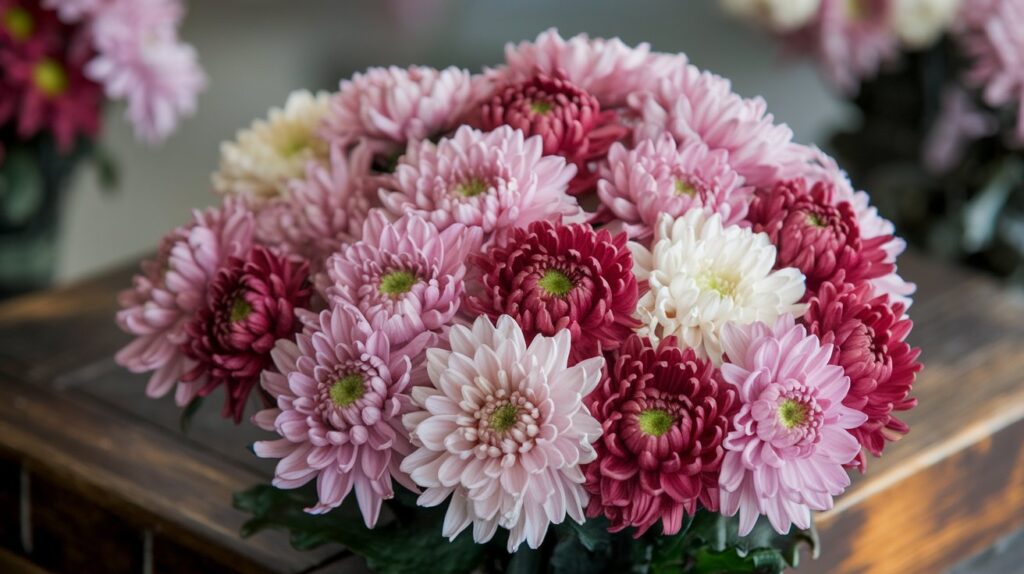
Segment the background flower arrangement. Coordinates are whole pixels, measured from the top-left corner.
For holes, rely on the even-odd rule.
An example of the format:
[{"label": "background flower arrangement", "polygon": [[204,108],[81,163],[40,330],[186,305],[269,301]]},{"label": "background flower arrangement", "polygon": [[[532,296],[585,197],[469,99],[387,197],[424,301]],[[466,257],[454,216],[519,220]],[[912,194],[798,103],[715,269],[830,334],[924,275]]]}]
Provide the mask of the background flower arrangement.
[{"label": "background flower arrangement", "polygon": [[52,242],[59,199],[75,166],[86,157],[99,161],[103,176],[111,179],[113,166],[96,145],[104,99],[122,103],[140,141],[157,143],[171,133],[181,117],[192,113],[205,80],[192,47],[179,41],[177,30],[185,11],[180,0],[0,0],[0,189],[3,193],[0,250],[3,291],[32,288],[47,280],[53,264]]},{"label": "background flower arrangement", "polygon": [[238,494],[235,505],[254,514],[244,531],[286,527],[300,548],[339,541],[380,571],[612,571],[696,567],[700,571],[778,571],[796,563],[800,543],[816,544],[810,512],[827,509],[851,482],[845,468],[860,467],[909,430],[896,416],[916,404],[908,393],[921,363],[907,342],[910,286],[895,271],[903,243],[827,155],[792,141],[790,129],[774,122],[762,99],[742,99],[725,79],[690,66],[685,56],[552,31],[506,49],[506,63],[477,75],[457,68],[376,68],[343,81],[335,94],[293,93],[286,103],[224,145],[213,184],[223,201],[167,235],[121,299],[120,326],[136,338],[116,356],[120,365],[150,376],[146,393],[156,398],[173,392],[185,416],[222,388],[224,416],[241,422],[250,398],[263,402],[251,422],[278,436],[254,444],[255,455],[279,460],[272,484]]},{"label": "background flower arrangement", "polygon": [[855,182],[871,188],[880,208],[912,242],[950,258],[966,262],[1008,278],[1015,285],[1024,285],[1024,165],[1020,162],[1024,134],[1024,2],[1017,0],[812,0],[797,2],[768,0],[722,0],[726,7],[767,27],[789,50],[816,58],[826,78],[862,111],[859,126],[836,135],[832,145]]}]

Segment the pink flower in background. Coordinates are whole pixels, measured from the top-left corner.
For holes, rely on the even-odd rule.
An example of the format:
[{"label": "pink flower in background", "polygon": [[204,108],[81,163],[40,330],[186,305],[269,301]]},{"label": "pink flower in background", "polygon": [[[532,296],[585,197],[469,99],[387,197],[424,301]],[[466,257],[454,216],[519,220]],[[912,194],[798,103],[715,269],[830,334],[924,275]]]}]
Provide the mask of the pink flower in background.
[{"label": "pink flower in background", "polygon": [[263,372],[262,387],[276,402],[276,407],[261,411],[253,417],[253,422],[262,429],[279,433],[281,439],[255,442],[254,451],[260,457],[281,459],[277,465],[273,485],[284,489],[295,489],[316,478],[318,503],[305,511],[316,514],[324,513],[339,506],[353,490],[366,525],[372,529],[378,520],[383,500],[394,497],[393,480],[415,491],[415,486],[398,467],[402,457],[413,451],[400,417],[412,408],[408,393],[413,366],[411,359],[422,352],[426,336],[420,336],[403,346],[393,344],[384,332],[375,329],[352,307],[335,307],[319,314],[315,327],[297,335],[296,340],[280,340],[272,352],[275,369]]},{"label": "pink flower in background", "polygon": [[404,216],[392,224],[381,211],[373,211],[366,220],[360,241],[344,246],[326,262],[326,274],[318,279],[318,286],[327,300],[335,305],[352,305],[359,309],[374,328],[385,333],[393,344],[403,344],[425,332],[443,335],[459,308],[463,293],[467,258],[479,249],[482,234],[479,228],[453,224],[440,231],[432,224],[414,214]]},{"label": "pink flower in background", "polygon": [[851,431],[867,421],[866,415],[842,404],[850,388],[850,381],[841,367],[829,364],[833,351],[832,345],[822,343],[786,314],[770,326],[759,322],[747,325],[726,324],[722,332],[722,342],[728,361],[721,367],[724,379],[738,388],[742,406],[724,443],[727,453],[720,469],[721,513],[727,516],[740,515],[739,535],[750,533],[759,514],[765,514],[777,532],[786,533],[792,524],[804,529],[811,527],[810,510],[826,510],[832,507],[832,498],[842,493],[851,481],[843,467],[853,461],[861,448]]},{"label": "pink flower in background", "polygon": [[206,303],[208,287],[226,261],[232,257],[244,257],[251,248],[254,224],[252,214],[231,199],[221,207],[195,212],[193,221],[188,225],[172,231],[162,242],[157,258],[143,264],[143,273],[134,277],[133,287],[119,294],[120,310],[116,316],[120,329],[136,337],[115,355],[117,363],[135,373],[153,372],[146,389],[148,395],[155,398],[165,395],[178,383],[176,402],[181,407],[193,399],[203,382],[180,382],[183,375],[195,366],[180,348],[189,340],[185,326]]},{"label": "pink flower in background", "polygon": [[601,434],[600,426],[583,405],[583,398],[597,386],[604,359],[598,356],[569,367],[570,333],[564,330],[552,337],[536,336],[528,346],[520,327],[511,317],[502,316],[495,326],[483,315],[469,328],[457,324],[450,333],[450,349],[428,349],[427,366],[432,385],[413,388],[412,397],[419,409],[403,417],[417,450],[403,460],[401,467],[424,490],[417,501],[420,506],[437,506],[451,496],[441,534],[451,540],[472,523],[474,541],[488,542],[499,527],[509,529],[508,550],[513,553],[525,540],[530,548],[540,548],[550,524],[560,524],[567,516],[583,524],[586,498],[580,466],[596,459],[593,443]]},{"label": "pink flower in background", "polygon": [[607,163],[601,166],[601,178],[597,188],[606,216],[622,223],[623,229],[634,239],[646,240],[652,237],[660,215],[664,212],[676,218],[694,207],[721,214],[724,225],[738,224],[746,213],[752,189],[743,185],[743,179],[728,165],[728,153],[722,150],[711,151],[699,140],[691,139],[677,145],[670,135],[664,135],[656,140],[644,140],[631,150],[619,143],[611,147]]},{"label": "pink flower in background", "polygon": [[441,70],[419,66],[401,68],[392,66],[388,68],[372,68],[341,82],[340,90],[333,98],[330,111],[324,123],[323,138],[346,147],[362,140],[371,145],[375,152],[386,153],[403,150],[407,143],[442,136],[463,123],[480,97],[478,80],[467,71],[454,67]]},{"label": "pink flower in background", "polygon": [[540,220],[552,220],[579,215],[581,211],[576,200],[566,191],[577,170],[560,156],[543,156],[543,139],[539,136],[526,138],[522,132],[506,126],[485,133],[463,126],[451,137],[434,144],[427,142],[412,146],[396,168],[392,185],[396,191],[380,190],[384,207],[396,217],[409,213],[417,214],[442,230],[455,223],[483,228],[485,244],[501,243],[510,230]]},{"label": "pink flower in background", "polygon": [[177,0],[112,0],[95,13],[91,26],[93,41],[98,54],[87,66],[87,76],[104,85],[107,97],[127,102],[127,116],[133,125],[138,138],[150,143],[161,141],[173,131],[180,118],[194,113],[198,94],[205,88],[206,78],[198,63],[194,48],[177,40],[177,28],[183,15],[183,8]]},{"label": "pink flower in background", "polygon": [[526,81],[539,72],[550,76],[562,73],[569,82],[597,98],[603,107],[622,107],[626,102],[627,96],[633,92],[653,89],[662,77],[686,65],[688,59],[682,54],[675,55],[651,52],[649,44],[643,43],[631,48],[617,38],[608,40],[580,34],[566,40],[561,37],[556,29],[552,28],[540,34],[535,41],[505,45],[506,66],[492,71],[490,76],[502,84]]},{"label": "pink flower in background", "polygon": [[996,117],[977,106],[969,93],[958,85],[945,88],[942,97],[940,110],[925,139],[922,160],[926,167],[934,174],[941,174],[949,171],[958,166],[968,145],[974,141],[997,133],[998,121]]},{"label": "pink flower in background", "polygon": [[229,258],[210,285],[206,304],[184,328],[189,340],[182,345],[182,351],[195,365],[181,377],[184,383],[203,381],[199,396],[205,396],[223,386],[225,394],[223,416],[240,422],[251,390],[257,385],[261,372],[271,364],[270,353],[278,339],[290,338],[302,327],[295,310],[308,306],[311,292],[308,280],[308,264],[281,256],[262,246],[255,246],[246,256]]},{"label": "pink flower in background", "polygon": [[618,113],[602,109],[596,98],[560,77],[539,73],[530,79],[504,87],[481,107],[479,123],[481,128],[488,131],[502,125],[507,125],[524,132],[527,137],[537,135],[542,137],[544,155],[560,155],[577,167],[577,174],[570,186],[570,193],[576,195],[593,190],[598,175],[589,165],[607,156],[609,146],[628,135],[628,129],[620,123]]},{"label": "pink flower in background", "polygon": [[961,24],[957,30],[961,46],[973,63],[966,75],[967,82],[982,89],[985,102],[996,108],[1009,104],[1015,109],[1017,118],[1016,136],[1018,143],[1024,145],[1024,0],[1004,0],[996,2],[989,0],[968,0],[963,3],[960,15]]},{"label": "pink flower in background", "polygon": [[625,343],[613,367],[609,367],[600,384],[586,399],[591,412],[602,425],[603,435],[595,444],[598,459],[585,467],[586,487],[591,497],[586,513],[591,517],[603,515],[609,519],[612,533],[634,526],[637,539],[660,520],[664,535],[675,535],[681,528],[684,514],[695,515],[699,505],[714,512],[719,506],[719,470],[725,454],[722,442],[730,428],[732,418],[739,407],[737,389],[724,382],[709,362],[697,359],[692,350],[681,351],[670,337],[655,348],[648,339],[633,335]]},{"label": "pink flower in background", "polygon": [[614,237],[606,230],[596,232],[587,224],[562,225],[541,221],[512,231],[507,243],[475,258],[475,265],[479,274],[479,287],[466,301],[471,313],[487,315],[496,320],[502,315],[509,315],[518,322],[528,343],[537,335],[552,336],[566,328],[571,338],[570,365],[619,347],[639,323],[633,317],[638,297],[637,283],[632,271],[632,257],[626,245],[627,238],[624,233]]},{"label": "pink flower in background", "polygon": [[905,423],[895,417],[894,413],[908,410],[916,406],[917,400],[909,396],[913,382],[923,365],[917,360],[921,349],[912,348],[904,341],[914,325],[905,315],[905,309],[901,303],[891,304],[885,295],[874,296],[867,285],[837,287],[826,283],[816,298],[812,299],[804,319],[811,333],[821,339],[822,343],[834,345],[830,363],[843,368],[850,381],[850,389],[843,404],[864,413],[868,417],[865,422],[851,431],[864,447],[854,462],[862,471],[866,470],[866,452],[880,457],[886,442],[898,440],[910,430]]},{"label": "pink flower in background", "polygon": [[729,153],[728,161],[733,170],[743,177],[747,185],[762,186],[773,184],[780,171],[796,160],[793,153],[792,132],[786,124],[775,124],[773,116],[766,112],[767,104],[762,98],[745,99],[734,93],[728,80],[688,65],[677,69],[664,77],[653,92],[633,94],[630,98],[630,105],[638,118],[634,133],[635,141],[660,140],[666,132],[678,142],[697,140],[702,142],[712,151],[722,150]]},{"label": "pink flower in background", "polygon": [[69,23],[76,23],[96,13],[108,0],[42,0],[41,5],[46,8],[57,12],[62,22]]}]

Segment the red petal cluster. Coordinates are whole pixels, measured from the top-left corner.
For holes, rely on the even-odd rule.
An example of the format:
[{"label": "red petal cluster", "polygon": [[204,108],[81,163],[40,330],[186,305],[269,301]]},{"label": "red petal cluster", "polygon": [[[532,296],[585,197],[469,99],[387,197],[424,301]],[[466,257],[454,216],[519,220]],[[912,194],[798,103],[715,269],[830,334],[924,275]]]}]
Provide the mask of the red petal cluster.
[{"label": "red petal cluster", "polygon": [[918,402],[909,396],[913,382],[923,365],[917,360],[921,349],[913,348],[904,341],[913,325],[901,303],[890,303],[887,295],[873,296],[869,284],[837,286],[827,282],[810,302],[805,319],[811,333],[820,337],[823,344],[835,345],[831,363],[843,367],[852,385],[843,403],[866,414],[869,418],[861,427],[851,430],[864,448],[854,463],[863,471],[866,467],[866,451],[880,457],[886,441],[896,441],[909,431],[907,424],[895,417],[893,413],[912,409]]},{"label": "red petal cluster", "polygon": [[725,452],[722,444],[740,404],[736,388],[724,382],[709,362],[697,359],[692,349],[681,351],[671,336],[654,349],[649,339],[633,335],[624,344],[614,365],[587,400],[591,414],[602,424],[603,434],[594,445],[598,459],[584,468],[586,489],[592,495],[586,512],[594,518],[602,514],[610,520],[612,533],[633,526],[638,537],[661,519],[664,534],[676,534],[680,529],[684,513],[695,514],[698,502],[708,510],[717,511],[719,502],[718,488],[720,468]]},{"label": "red petal cluster", "polygon": [[639,296],[637,283],[632,271],[633,263],[625,234],[612,235],[606,230],[596,232],[587,224],[562,225],[539,220],[528,227],[513,230],[507,243],[493,248],[483,256],[476,257],[476,270],[467,304],[471,312],[489,315],[493,321],[503,314],[512,316],[520,325],[528,341],[538,334],[549,336],[568,328],[572,339],[570,365],[619,347],[637,325],[633,315]]},{"label": "red petal cluster", "polygon": [[747,216],[755,231],[766,233],[778,250],[776,267],[795,267],[805,275],[808,294],[813,295],[824,282],[855,283],[880,277],[893,271],[894,265],[885,261],[886,254],[882,247],[892,238],[888,235],[867,239],[861,238],[855,210],[849,202],[836,200],[834,187],[830,183],[818,182],[809,189],[806,180],[798,179],[778,183],[772,188],[757,190]]},{"label": "red petal cluster", "polygon": [[605,157],[611,145],[627,135],[628,129],[620,123],[618,115],[615,111],[602,111],[596,98],[562,78],[539,73],[529,80],[504,87],[482,106],[479,122],[482,129],[491,130],[504,124],[523,131],[527,136],[540,135],[543,139],[543,154],[548,155],[559,155],[575,165],[578,171],[569,188],[570,194],[577,195],[594,189],[598,178],[596,170],[591,169],[591,163]]},{"label": "red petal cluster", "polygon": [[311,293],[308,277],[308,265],[279,255],[261,246],[253,247],[246,259],[231,258],[211,285],[207,304],[186,327],[189,340],[182,346],[183,352],[197,364],[183,376],[183,381],[207,380],[199,394],[205,396],[218,387],[224,386],[227,394],[222,415],[233,417],[236,422],[240,422],[249,393],[258,382],[262,371],[271,365],[270,352],[277,340],[294,335],[302,327],[294,311],[308,305]]}]

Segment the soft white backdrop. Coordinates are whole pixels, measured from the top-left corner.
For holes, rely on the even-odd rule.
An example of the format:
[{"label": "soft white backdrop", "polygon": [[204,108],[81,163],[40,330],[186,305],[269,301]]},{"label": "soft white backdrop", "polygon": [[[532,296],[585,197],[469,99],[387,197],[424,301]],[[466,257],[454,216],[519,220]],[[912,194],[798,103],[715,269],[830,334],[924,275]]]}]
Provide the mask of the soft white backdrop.
[{"label": "soft white backdrop", "polygon": [[772,42],[722,15],[713,0],[284,0],[193,0],[183,35],[195,45],[211,80],[208,90],[201,96],[199,112],[162,146],[151,150],[134,142],[118,107],[110,108],[104,139],[121,167],[121,190],[109,195],[99,190],[92,170],[81,170],[65,204],[58,279],[66,282],[150,252],[164,231],[186,220],[189,209],[216,202],[209,190],[209,174],[217,165],[219,142],[284,100],[292,88],[333,88],[339,79],[369,65],[411,64],[479,66],[500,61],[504,43],[534,37],[546,27],[557,26],[564,36],[584,31],[596,36],[618,36],[630,44],[648,40],[656,50],[686,52],[694,64],[731,78],[739,94],[764,96],[776,118],[790,124],[802,142],[821,141],[832,128],[846,121],[847,110],[831,97],[809,65],[781,62]]}]

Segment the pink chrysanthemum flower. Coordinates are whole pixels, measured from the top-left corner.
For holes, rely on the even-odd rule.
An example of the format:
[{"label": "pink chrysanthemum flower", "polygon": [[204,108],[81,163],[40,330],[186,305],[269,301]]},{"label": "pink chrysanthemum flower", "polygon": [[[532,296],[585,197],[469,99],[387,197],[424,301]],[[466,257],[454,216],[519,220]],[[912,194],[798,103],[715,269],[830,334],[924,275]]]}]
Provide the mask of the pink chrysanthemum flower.
[{"label": "pink chrysanthemum flower", "polygon": [[42,0],[41,5],[45,8],[56,11],[63,22],[68,23],[76,23],[93,14],[105,3],[105,0]]},{"label": "pink chrysanthemum flower", "polygon": [[254,224],[252,214],[234,201],[228,200],[221,207],[195,212],[193,222],[172,232],[162,240],[157,259],[143,263],[141,274],[134,277],[133,287],[119,294],[120,310],[117,315],[117,322],[123,331],[135,336],[134,340],[117,353],[116,362],[134,373],[153,372],[146,389],[148,396],[155,398],[165,395],[178,383],[176,402],[181,407],[193,399],[203,382],[180,382],[183,375],[195,366],[180,348],[189,340],[184,327],[206,303],[209,284],[230,257],[245,257],[252,245]]},{"label": "pink chrysanthemum flower", "polygon": [[261,411],[252,418],[258,427],[278,433],[282,439],[255,442],[254,451],[260,457],[281,459],[276,468],[273,486],[293,490],[316,478],[318,503],[305,511],[316,514],[324,513],[339,506],[353,490],[366,525],[372,529],[378,520],[383,500],[393,498],[393,481],[415,490],[415,486],[399,468],[400,459],[413,450],[401,421],[402,415],[411,409],[411,401],[407,394],[413,368],[412,359],[422,352],[426,337],[419,337],[403,346],[393,344],[384,332],[375,329],[352,307],[337,307],[321,312],[314,327],[298,335],[295,342],[281,339],[272,352],[275,369],[263,372],[262,387],[276,402],[277,407]]},{"label": "pink chrysanthemum flower", "polygon": [[619,107],[625,105],[628,94],[653,89],[662,77],[687,64],[686,56],[652,52],[646,42],[630,48],[617,38],[610,39],[590,38],[585,33],[564,40],[553,27],[540,34],[535,41],[505,45],[506,66],[493,71],[491,75],[503,84],[528,80],[537,73],[552,75],[560,73],[571,83],[597,98],[604,107]]},{"label": "pink chrysanthemum flower", "polygon": [[1024,145],[1024,0],[976,0],[963,2],[959,19],[961,23],[957,31],[962,47],[973,62],[965,77],[972,85],[982,88],[985,102],[994,107],[1012,104],[1017,112],[1016,138]]},{"label": "pink chrysanthemum flower", "polygon": [[674,217],[680,216],[692,208],[700,208],[721,214],[724,226],[738,224],[745,216],[752,189],[743,185],[743,179],[728,164],[728,153],[722,150],[711,151],[700,141],[691,139],[677,146],[671,135],[665,134],[656,140],[643,140],[631,151],[621,144],[613,145],[608,155],[608,162],[601,167],[601,178],[597,190],[604,212],[614,218],[633,239],[646,240],[652,236],[661,214],[666,213]]},{"label": "pink chrysanthemum flower", "polygon": [[451,137],[434,144],[427,142],[411,147],[397,167],[392,185],[396,191],[380,190],[384,207],[397,217],[407,213],[418,214],[442,230],[455,223],[483,228],[486,243],[501,243],[510,230],[540,220],[555,220],[580,214],[580,207],[566,189],[577,171],[560,156],[543,156],[543,139],[539,136],[526,138],[522,132],[506,126],[485,133],[463,126]]},{"label": "pink chrysanthemum flower", "polygon": [[626,136],[629,130],[620,123],[618,114],[614,111],[602,109],[596,98],[560,77],[539,73],[530,79],[504,87],[490,100],[482,106],[479,123],[484,130],[491,130],[504,124],[520,130],[527,136],[540,135],[544,143],[543,150],[544,155],[560,155],[577,167],[577,173],[569,189],[574,196],[593,190],[598,174],[590,166],[606,156],[611,145]]},{"label": "pink chrysanthemum flower", "polygon": [[721,368],[724,379],[738,388],[742,406],[724,443],[727,452],[722,464],[720,480],[721,512],[727,516],[740,515],[739,535],[750,533],[759,514],[765,514],[777,532],[787,533],[792,523],[803,529],[810,528],[810,511],[831,509],[833,498],[844,491],[851,482],[843,467],[855,459],[860,447],[850,430],[859,427],[867,419],[865,415],[842,404],[851,385],[842,368],[828,363],[834,348],[810,334],[789,315],[783,315],[771,326],[759,322],[747,325],[728,324],[723,328],[722,341],[728,360]]},{"label": "pink chrysanthemum flower", "polygon": [[189,340],[182,344],[182,351],[195,365],[181,377],[184,382],[204,381],[198,395],[205,396],[223,386],[225,393],[223,416],[240,422],[249,394],[259,381],[260,373],[271,365],[270,353],[277,340],[291,337],[302,327],[295,310],[308,307],[311,291],[308,281],[308,264],[281,256],[261,246],[254,246],[246,257],[230,257],[210,285],[206,304],[184,328]]},{"label": "pink chrysanthemum flower", "polygon": [[340,91],[333,97],[330,112],[324,122],[323,137],[344,147],[364,140],[376,152],[387,153],[404,149],[407,143],[437,137],[445,134],[462,123],[479,98],[479,82],[468,71],[453,67],[442,70],[418,66],[399,68],[394,66],[387,68],[372,68],[341,82]]},{"label": "pink chrysanthemum flower", "polygon": [[666,132],[678,142],[698,139],[713,151],[722,150],[728,152],[729,165],[751,186],[765,186],[774,182],[780,170],[795,159],[792,152],[792,131],[784,124],[775,124],[773,116],[767,113],[767,103],[761,98],[745,99],[734,93],[728,80],[688,65],[666,76],[652,93],[636,94],[630,97],[630,104],[638,118],[634,134],[635,141],[661,139]]},{"label": "pink chrysanthemum flower", "polygon": [[513,230],[506,245],[492,248],[489,252],[476,258],[475,265],[479,275],[479,290],[467,299],[467,307],[474,313],[487,315],[495,320],[502,315],[510,315],[520,324],[528,343],[537,335],[551,336],[566,328],[571,336],[570,365],[620,346],[639,323],[633,316],[638,298],[638,286],[632,271],[633,262],[624,233],[614,237],[607,231],[596,232],[587,224],[562,225],[544,221]]},{"label": "pink chrysanthemum flower", "polygon": [[521,329],[511,317],[502,316],[494,326],[487,317],[479,317],[471,328],[457,325],[450,332],[450,350],[428,349],[427,366],[432,385],[413,388],[412,397],[419,409],[403,417],[417,450],[404,460],[400,468],[425,490],[418,500],[420,506],[437,506],[451,495],[442,533],[451,540],[472,523],[474,541],[489,542],[499,526],[509,529],[508,550],[513,553],[525,540],[531,548],[540,548],[550,523],[560,524],[567,515],[582,524],[587,496],[580,466],[596,459],[592,443],[600,436],[601,428],[583,405],[583,398],[597,386],[604,360],[599,356],[568,367],[570,336],[564,329],[553,337],[537,336],[528,347]]},{"label": "pink chrysanthemum flower", "polygon": [[597,388],[586,398],[590,411],[602,425],[603,435],[595,444],[598,459],[585,467],[586,488],[592,496],[586,512],[591,517],[603,515],[610,520],[612,533],[633,526],[637,538],[660,520],[665,536],[679,533],[684,514],[695,515],[699,504],[710,511],[717,511],[719,503],[719,471],[725,452],[722,442],[731,427],[731,419],[740,406],[736,389],[724,382],[709,362],[697,359],[692,350],[681,351],[670,337],[655,348],[648,339],[633,335],[627,341]]},{"label": "pink chrysanthemum flower", "polygon": [[439,232],[435,226],[414,214],[405,216],[393,223],[389,222],[383,213],[375,209],[366,220],[361,240],[345,246],[327,261],[325,275],[318,280],[318,286],[329,302],[336,305],[353,305],[363,313],[374,328],[384,331],[393,344],[403,344],[424,332],[443,335],[461,305],[468,256],[480,249],[481,229],[454,224]]},{"label": "pink chrysanthemum flower", "polygon": [[870,287],[864,284],[858,286],[825,284],[816,298],[811,300],[804,320],[808,325],[810,333],[819,337],[823,344],[834,345],[830,363],[842,367],[850,380],[850,389],[843,404],[865,414],[868,420],[851,431],[864,447],[854,462],[863,472],[866,468],[866,451],[880,457],[887,441],[899,440],[910,428],[894,416],[896,412],[906,411],[916,406],[917,400],[909,396],[913,382],[923,366],[917,360],[921,349],[912,348],[904,341],[912,328],[912,321],[905,316],[905,309],[901,303],[891,304],[886,296],[873,296]]}]

